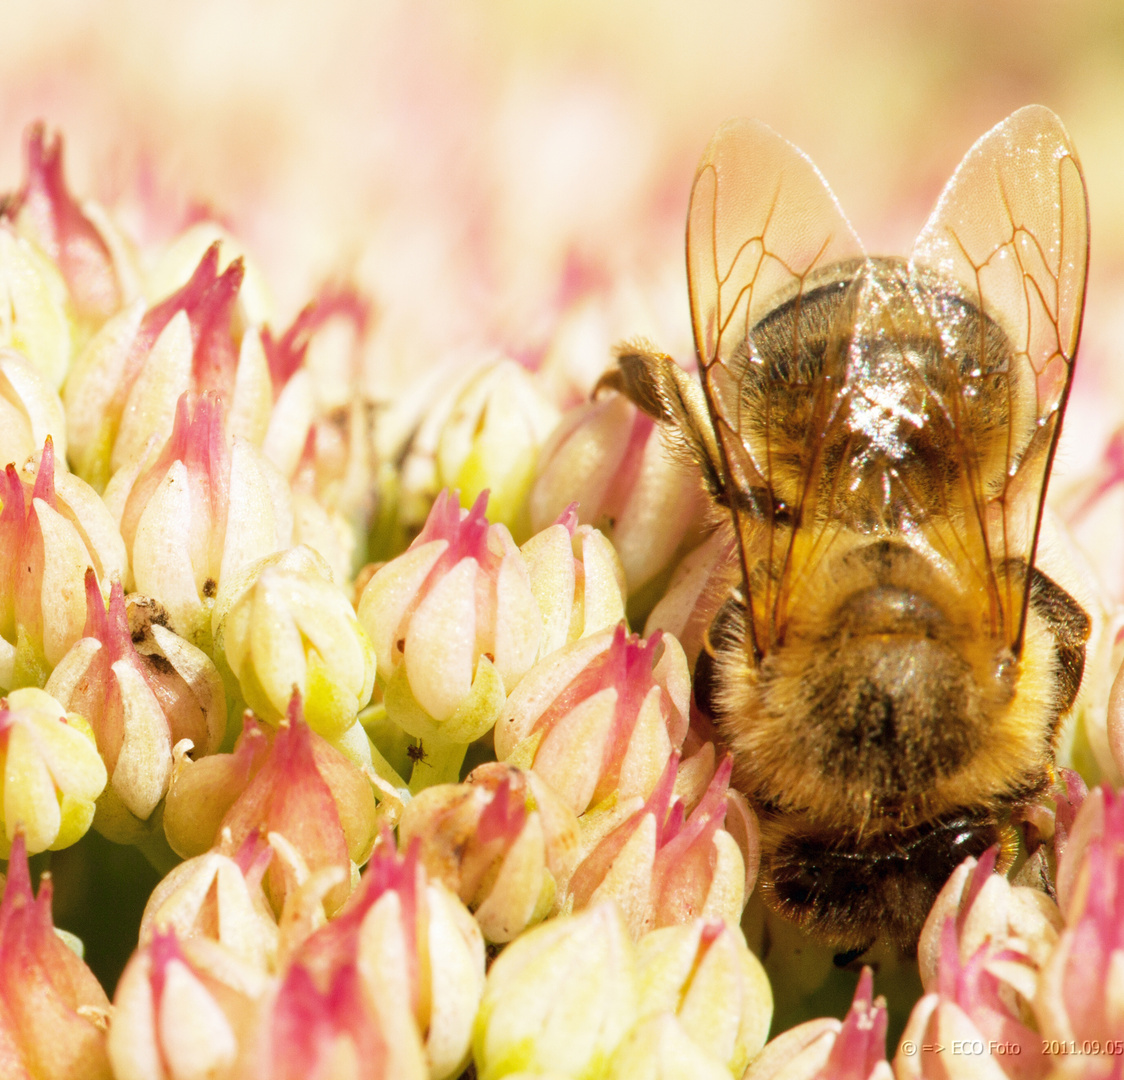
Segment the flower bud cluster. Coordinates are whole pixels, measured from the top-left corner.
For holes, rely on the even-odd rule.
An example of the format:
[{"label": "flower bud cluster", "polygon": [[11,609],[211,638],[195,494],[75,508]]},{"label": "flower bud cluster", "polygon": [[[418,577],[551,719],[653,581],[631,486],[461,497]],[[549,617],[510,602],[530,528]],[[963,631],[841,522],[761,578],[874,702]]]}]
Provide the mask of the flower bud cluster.
[{"label": "flower bud cluster", "polygon": [[1124,1045],[1124,1016],[1114,1003],[1118,1000],[1122,950],[1120,930],[1124,916],[1124,799],[1105,785],[1083,798],[1083,783],[1072,773],[1058,790],[1054,847],[1058,852],[1057,903],[1036,887],[1012,884],[994,870],[999,849],[993,847],[978,860],[969,857],[954,873],[938,897],[922,932],[919,959],[925,994],[913,1009],[893,1068],[899,1080],[953,1076],[940,1049],[955,1044],[979,1048],[972,1063],[976,1075],[1016,1079],[1046,1077],[1110,1075]]},{"label": "flower bud cluster", "polygon": [[475,1027],[475,1060],[482,1078],[551,1072],[566,1076],[637,1077],[738,1077],[764,1044],[772,1012],[772,995],[764,972],[736,927],[702,919],[647,934],[634,943],[615,903],[604,903],[574,916],[561,916],[527,932],[508,947],[490,969]]},{"label": "flower bud cluster", "polygon": [[[672,633],[630,634],[628,588],[657,590],[674,554],[694,540],[698,488],[670,462],[651,422],[611,396],[564,420],[544,381],[510,359],[475,367],[452,387],[393,461],[378,461],[362,361],[375,309],[348,287],[327,287],[284,330],[274,330],[269,296],[251,257],[215,222],[195,222],[160,252],[133,252],[104,211],[71,195],[64,178],[61,139],[32,131],[24,186],[0,207],[0,552],[0,855],[12,855],[0,922],[0,1061],[15,1060],[28,1076],[71,1076],[79,1054],[89,1077],[244,1080],[284,1077],[458,1077],[471,1061],[482,1078],[535,1069],[593,1076],[739,1076],[764,1043],[773,1005],[769,985],[737,926],[757,871],[757,825],[744,799],[729,790],[731,763],[692,725],[689,661]],[[116,843],[134,844],[167,873],[152,893],[113,1007],[86,986],[93,978],[50,926],[50,885],[32,900],[25,856],[72,845],[91,826]],[[359,567],[384,536],[418,527],[381,566]],[[8,990],[30,979],[28,1002]],[[485,976],[486,946],[500,957]]]}]

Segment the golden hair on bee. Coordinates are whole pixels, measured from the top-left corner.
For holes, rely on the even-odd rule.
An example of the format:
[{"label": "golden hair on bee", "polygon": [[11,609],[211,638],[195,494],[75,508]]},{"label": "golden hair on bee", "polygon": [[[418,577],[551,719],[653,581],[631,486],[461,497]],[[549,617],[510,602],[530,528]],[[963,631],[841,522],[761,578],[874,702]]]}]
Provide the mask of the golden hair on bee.
[{"label": "golden hair on bee", "polygon": [[1067,133],[1050,110],[1034,105],[1014,113],[976,142],[950,180],[908,258],[868,256],[811,160],[763,124],[732,120],[715,133],[695,176],[687,222],[687,268],[699,377],[641,343],[623,346],[600,387],[622,391],[687,445],[740,553],[739,582],[719,606],[695,668],[695,694],[735,756],[735,779],[762,819],[761,889],[773,908],[842,950],[861,951],[880,938],[913,949],[932,900],[961,859],[1000,843],[1002,864],[1009,865],[1016,839],[1010,820],[1052,783],[1057,731],[1079,688],[1090,621],[1075,600],[1034,566],[1042,506],[1071,381],[1083,309],[1088,238],[1084,181]]}]

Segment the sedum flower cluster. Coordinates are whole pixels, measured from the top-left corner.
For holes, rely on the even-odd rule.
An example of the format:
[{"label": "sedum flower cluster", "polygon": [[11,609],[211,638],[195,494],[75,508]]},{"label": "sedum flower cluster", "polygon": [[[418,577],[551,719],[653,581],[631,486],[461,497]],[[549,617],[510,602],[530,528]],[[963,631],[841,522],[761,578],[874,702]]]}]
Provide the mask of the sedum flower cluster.
[{"label": "sedum flower cluster", "polygon": [[[65,184],[61,139],[31,131],[23,186],[0,204],[0,858],[9,862],[0,905],[0,1076],[17,1080],[445,1080],[449,1078],[875,1080],[973,1076],[991,1080],[1117,1076],[1124,1046],[1124,800],[1105,786],[1089,795],[1073,773],[1026,830],[1037,842],[1014,884],[995,872],[996,851],[963,863],[945,887],[923,931],[919,957],[923,988],[891,1063],[886,1055],[889,1008],[864,967],[845,1018],[817,1018],[773,1035],[773,990],[740,925],[758,875],[758,820],[731,782],[732,764],[693,698],[690,673],[714,610],[740,572],[729,531],[709,531],[699,484],[630,402],[608,391],[576,404],[514,358],[482,355],[413,418],[365,396],[365,357],[378,328],[371,301],[328,285],[286,326],[277,326],[263,276],[219,223],[200,219],[157,243],[135,244],[102,207],[76,199]],[[28,860],[76,843],[89,831],[141,850],[164,875],[147,900],[134,951],[110,999],[82,959],[82,943],[52,925],[50,876],[34,891]],[[1124,748],[1124,690],[1098,744]]]},{"label": "sedum flower cluster", "polygon": [[[668,629],[634,634],[644,615],[629,600],[669,567],[688,534],[696,485],[670,462],[650,424],[630,414],[623,443],[602,407],[555,433],[563,410],[527,369],[507,358],[481,360],[416,425],[409,444],[386,453],[362,376],[375,308],[350,290],[327,286],[286,326],[276,324],[263,278],[218,222],[196,221],[159,244],[135,244],[103,209],[73,196],[64,177],[61,140],[36,127],[28,136],[26,177],[0,216],[0,786],[0,856],[9,861],[0,909],[0,1075],[20,1080],[230,1080],[546,1076],[740,1076],[767,1040],[772,990],[739,925],[757,870],[757,823],[745,800],[729,787],[731,763],[693,713],[687,654]],[[140,850],[165,875],[149,896],[133,953],[110,999],[82,959],[82,943],[53,927],[49,877],[35,891],[30,869],[90,831]],[[656,558],[643,541],[656,517],[676,515]],[[584,453],[587,476],[568,462]]]}]

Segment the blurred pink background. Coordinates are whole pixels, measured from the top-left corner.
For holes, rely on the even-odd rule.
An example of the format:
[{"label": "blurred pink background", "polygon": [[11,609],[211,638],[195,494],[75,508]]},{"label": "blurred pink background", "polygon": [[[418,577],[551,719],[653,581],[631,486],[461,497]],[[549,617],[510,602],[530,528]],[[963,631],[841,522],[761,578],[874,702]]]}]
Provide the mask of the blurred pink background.
[{"label": "blurred pink background", "polygon": [[1091,468],[1109,431],[1124,421],[1124,56],[1124,5],[1108,0],[892,0],[761,2],[644,0],[484,0],[301,4],[253,0],[153,3],[149,0],[44,0],[5,7],[0,67],[0,188],[19,184],[23,129],[35,117],[64,129],[73,188],[106,201],[141,240],[165,239],[198,203],[220,215],[246,242],[274,288],[278,322],[286,322],[324,278],[354,277],[378,299],[383,319],[370,361],[370,391],[386,400],[413,391],[465,349],[499,348],[532,362],[562,363],[575,393],[605,364],[612,341],[641,331],[680,356],[690,348],[681,255],[683,223],[694,163],[716,124],[732,114],[756,115],[810,153],[872,251],[906,251],[946,178],[975,138],[1018,106],[1039,101],[1062,115],[1083,158],[1092,209],[1093,260],[1082,367],[1057,482]]}]

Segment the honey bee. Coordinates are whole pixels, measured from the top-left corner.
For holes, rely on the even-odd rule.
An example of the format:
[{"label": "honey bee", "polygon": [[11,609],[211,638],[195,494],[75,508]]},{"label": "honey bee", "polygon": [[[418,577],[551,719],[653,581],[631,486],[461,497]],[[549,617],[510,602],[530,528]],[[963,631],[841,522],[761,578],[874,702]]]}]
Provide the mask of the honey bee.
[{"label": "honey bee", "polygon": [[938,891],[961,860],[999,843],[1002,869],[1018,849],[1012,818],[1051,787],[1059,721],[1075,700],[1082,674],[1090,620],[1073,598],[1034,566],[1043,502],[1071,381],[1083,309],[1089,231],[1082,171],[1065,129],[1051,111],[1034,105],[1015,113],[976,142],[950,180],[907,259],[868,256],[817,169],[803,153],[761,123],[737,120],[720,127],[701,160],[692,190],[686,230],[689,295],[701,381],[640,342],[618,348],[618,366],[602,380],[670,427],[695,460],[741,551],[737,579],[717,610],[695,668],[696,701],[713,716],[736,761],[735,783],[753,801],[763,823],[760,886],[771,908],[853,957],[881,939],[911,950]]}]

